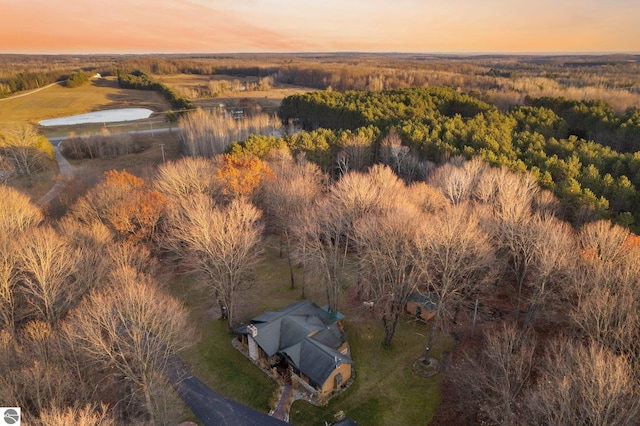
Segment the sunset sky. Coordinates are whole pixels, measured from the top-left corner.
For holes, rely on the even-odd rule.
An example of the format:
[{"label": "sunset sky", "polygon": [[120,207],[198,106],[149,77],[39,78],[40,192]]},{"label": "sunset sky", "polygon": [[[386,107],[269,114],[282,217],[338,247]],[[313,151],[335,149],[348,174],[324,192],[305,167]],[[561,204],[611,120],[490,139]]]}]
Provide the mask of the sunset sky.
[{"label": "sunset sky", "polygon": [[640,0],[283,0],[0,0],[0,53],[172,53],[358,51],[444,53],[489,53],[640,52]]}]

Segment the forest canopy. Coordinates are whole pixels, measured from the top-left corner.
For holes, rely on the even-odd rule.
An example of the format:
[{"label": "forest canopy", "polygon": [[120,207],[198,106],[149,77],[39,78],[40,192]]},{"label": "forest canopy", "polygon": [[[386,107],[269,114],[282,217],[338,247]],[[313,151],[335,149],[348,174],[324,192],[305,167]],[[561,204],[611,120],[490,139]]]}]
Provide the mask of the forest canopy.
[{"label": "forest canopy", "polygon": [[[569,219],[580,222],[599,216],[611,218],[627,227],[640,223],[640,206],[636,188],[640,183],[640,114],[636,107],[617,114],[605,101],[580,101],[561,98],[529,98],[526,105],[512,108],[505,112],[475,96],[447,87],[413,88],[383,91],[314,92],[284,98],[279,114],[283,122],[295,122],[314,135],[328,128],[333,132],[362,132],[362,128],[375,135],[387,135],[392,129],[419,159],[439,163],[453,157],[462,156],[468,159],[478,156],[494,166],[504,165],[515,171],[531,171],[542,187],[552,190],[566,204]],[[337,138],[328,139],[329,148],[318,142],[310,154],[317,157],[319,151],[328,151]],[[370,142],[374,153],[379,138],[371,137]],[[293,141],[303,139],[303,135],[294,135],[289,138]]]}]

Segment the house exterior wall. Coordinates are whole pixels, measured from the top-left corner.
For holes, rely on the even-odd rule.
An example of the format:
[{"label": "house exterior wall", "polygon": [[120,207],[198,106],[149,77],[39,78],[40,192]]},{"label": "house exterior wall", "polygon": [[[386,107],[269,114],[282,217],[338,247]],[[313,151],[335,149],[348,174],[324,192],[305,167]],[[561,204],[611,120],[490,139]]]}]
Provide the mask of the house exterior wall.
[{"label": "house exterior wall", "polygon": [[337,389],[335,381],[336,375],[342,374],[342,384],[346,383],[351,377],[352,373],[352,364],[346,363],[341,363],[331,374],[319,390],[320,394],[327,395]]},{"label": "house exterior wall", "polygon": [[254,361],[258,359],[260,351],[257,343],[253,338],[253,337],[249,335],[248,337],[248,341],[249,357],[254,360]]}]

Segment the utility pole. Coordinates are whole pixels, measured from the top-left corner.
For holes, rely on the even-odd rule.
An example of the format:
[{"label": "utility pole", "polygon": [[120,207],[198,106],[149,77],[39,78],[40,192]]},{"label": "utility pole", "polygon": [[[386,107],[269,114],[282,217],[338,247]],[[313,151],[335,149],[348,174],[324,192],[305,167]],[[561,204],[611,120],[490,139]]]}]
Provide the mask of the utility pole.
[{"label": "utility pole", "polygon": [[162,154],[162,158],[164,164],[165,162],[165,155],[164,148],[165,144],[159,144],[161,148]]}]

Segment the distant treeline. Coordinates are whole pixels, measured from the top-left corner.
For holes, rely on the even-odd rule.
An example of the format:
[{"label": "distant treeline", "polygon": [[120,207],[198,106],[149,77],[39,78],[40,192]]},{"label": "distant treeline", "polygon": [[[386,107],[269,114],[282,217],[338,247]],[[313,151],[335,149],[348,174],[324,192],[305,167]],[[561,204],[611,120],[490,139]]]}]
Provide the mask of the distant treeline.
[{"label": "distant treeline", "polygon": [[78,55],[28,55],[0,54],[0,98],[9,96],[17,92],[36,89],[55,82],[67,80],[75,72],[84,72],[92,74],[97,72],[104,76],[110,74],[118,57],[93,55],[89,56]]},{"label": "distant treeline", "polygon": [[[636,55],[566,56],[458,56],[403,54],[260,54],[135,56],[131,55],[91,56],[50,56],[0,55],[0,94],[34,88],[31,74],[54,73],[55,80],[65,78],[78,69],[95,71],[107,75],[118,68],[139,70],[149,75],[187,74],[208,75],[224,74],[240,77],[268,77],[277,85],[290,84],[304,87],[342,91],[351,90],[385,90],[421,86],[450,86],[468,93],[477,92],[479,97],[505,111],[514,106],[524,104],[527,96],[534,98],[548,97],[584,100],[597,99],[606,101],[617,113],[631,106],[640,107],[640,57]],[[10,89],[8,82],[15,80]]]},{"label": "distant treeline", "polygon": [[421,86],[452,86],[466,92],[478,92],[482,98],[504,110],[516,105],[523,105],[526,97],[563,97],[582,100],[595,99],[606,100],[618,113],[631,106],[640,107],[640,59],[632,55],[579,56],[488,56],[466,57],[427,55],[375,54],[350,54],[250,55],[246,54],[203,57],[180,57],[176,56],[127,58],[122,62],[129,68],[135,68],[151,74],[193,74],[204,75],[223,74],[241,77],[271,77],[276,84],[289,84],[312,88],[342,91],[351,90],[385,90]]},{"label": "distant treeline", "polygon": [[178,110],[193,109],[194,107],[193,103],[189,100],[177,94],[175,91],[164,84],[156,81],[150,76],[142,71],[138,70],[117,69],[116,72],[119,86],[123,88],[143,90],[151,90],[156,91],[163,95],[173,108]]},{"label": "distant treeline", "polygon": [[[608,137],[621,136],[618,142],[632,140],[629,135],[640,134],[637,110],[632,109],[621,115],[611,115],[605,103],[599,109],[591,102],[572,102],[561,99],[530,99],[530,105],[517,107],[504,112],[476,97],[448,88],[414,88],[379,92],[318,92],[288,97],[283,101],[280,114],[284,122],[298,122],[307,130],[281,138],[254,137],[231,148],[237,151],[248,150],[258,154],[268,152],[267,146],[287,145],[295,151],[302,152],[329,171],[335,170],[346,152],[353,157],[354,147],[359,146],[358,162],[365,157],[371,162],[380,161],[385,140],[391,134],[397,134],[405,147],[420,161],[442,162],[457,156],[468,158],[478,156],[495,166],[505,165],[515,171],[530,171],[543,187],[554,191],[566,206],[568,218],[578,223],[600,216],[613,218],[617,222],[637,230],[640,223],[640,199],[636,188],[640,187],[640,153],[637,139],[632,148],[636,152],[620,152],[572,133],[572,129],[578,129],[586,135],[596,134],[603,123],[613,123],[606,133]],[[567,116],[567,102],[573,105],[568,111],[591,111]]]},{"label": "distant treeline", "polygon": [[9,78],[0,79],[0,98],[9,96],[10,94],[21,91],[36,89],[55,82],[64,78],[59,72],[51,71],[53,72],[21,72]]}]

